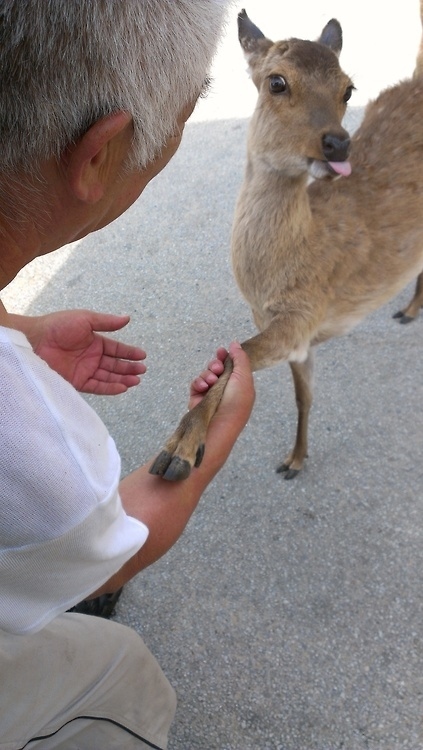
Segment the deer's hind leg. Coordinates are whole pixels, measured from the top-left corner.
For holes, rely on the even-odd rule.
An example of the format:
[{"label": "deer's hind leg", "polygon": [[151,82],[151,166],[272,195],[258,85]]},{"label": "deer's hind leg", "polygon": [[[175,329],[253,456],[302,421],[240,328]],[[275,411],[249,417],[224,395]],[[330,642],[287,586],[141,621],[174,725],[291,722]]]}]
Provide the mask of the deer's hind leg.
[{"label": "deer's hind leg", "polygon": [[412,299],[406,308],[395,313],[392,317],[399,319],[400,324],[406,324],[411,322],[418,316],[420,308],[423,307],[423,271],[417,277],[414,295]]},{"label": "deer's hind leg", "polygon": [[313,384],[314,352],[310,349],[306,359],[303,363],[293,362],[289,362],[294,382],[295,395],[298,413],[297,429],[295,445],[283,462],[277,469],[277,472],[284,473],[286,479],[291,479],[295,477],[303,467],[304,460],[308,454],[308,424],[309,414],[313,398]]}]

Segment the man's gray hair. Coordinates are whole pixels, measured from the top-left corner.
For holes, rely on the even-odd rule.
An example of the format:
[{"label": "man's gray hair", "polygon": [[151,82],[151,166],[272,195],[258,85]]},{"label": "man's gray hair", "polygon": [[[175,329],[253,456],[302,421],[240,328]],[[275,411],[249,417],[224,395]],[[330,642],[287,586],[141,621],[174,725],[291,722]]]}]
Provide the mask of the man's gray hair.
[{"label": "man's gray hair", "polygon": [[75,142],[98,118],[119,110],[130,112],[134,121],[134,149],[131,164],[143,167],[158,154],[172,133],[181,110],[200,93],[217,45],[229,0],[0,0],[0,172],[34,172],[42,160],[59,156],[68,145]]}]

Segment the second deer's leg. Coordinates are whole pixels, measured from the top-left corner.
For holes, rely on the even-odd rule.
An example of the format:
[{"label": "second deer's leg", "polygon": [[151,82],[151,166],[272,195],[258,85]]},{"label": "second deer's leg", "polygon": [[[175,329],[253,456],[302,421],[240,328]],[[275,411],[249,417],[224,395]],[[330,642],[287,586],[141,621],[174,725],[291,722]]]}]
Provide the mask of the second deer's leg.
[{"label": "second deer's leg", "polygon": [[421,307],[423,307],[423,271],[417,277],[414,295],[412,299],[406,308],[395,313],[393,317],[399,319],[400,323],[405,324],[413,321],[417,316]]},{"label": "second deer's leg", "polygon": [[302,468],[304,460],[307,456],[308,444],[308,421],[313,395],[313,374],[314,352],[310,349],[306,360],[302,363],[292,362],[289,363],[293,377],[298,416],[296,439],[294,447],[276,471],[285,473],[285,478],[290,479],[294,478]]}]

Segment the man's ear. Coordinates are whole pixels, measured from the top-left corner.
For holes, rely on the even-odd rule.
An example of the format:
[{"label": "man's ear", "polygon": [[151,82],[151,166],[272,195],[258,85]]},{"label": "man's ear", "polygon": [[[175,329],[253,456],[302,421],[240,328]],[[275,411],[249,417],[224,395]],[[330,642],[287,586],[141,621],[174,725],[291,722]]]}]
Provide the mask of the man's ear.
[{"label": "man's ear", "polygon": [[[68,149],[62,158],[62,163],[70,189],[78,200],[88,203],[96,203],[103,197],[108,181],[115,178],[126,159],[130,141],[129,126],[132,121],[131,114],[119,111],[106,116],[95,122],[79,140]],[[124,133],[128,127],[128,134]]]}]

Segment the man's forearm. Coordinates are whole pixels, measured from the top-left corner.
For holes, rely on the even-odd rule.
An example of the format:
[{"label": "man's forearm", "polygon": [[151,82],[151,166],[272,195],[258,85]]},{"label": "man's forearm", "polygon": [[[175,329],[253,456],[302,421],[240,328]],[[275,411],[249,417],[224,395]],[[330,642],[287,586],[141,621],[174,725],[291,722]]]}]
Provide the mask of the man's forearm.
[{"label": "man's forearm", "polygon": [[122,503],[127,513],[143,522],[149,530],[149,536],[143,546],[97,594],[116,590],[137,573],[154,562],[167,552],[179,538],[198,504],[203,492],[226,461],[239,435],[247,423],[254,400],[254,389],[250,373],[243,371],[244,379],[233,386],[228,405],[226,393],[217,413],[211,422],[207,436],[205,453],[200,467],[193,469],[187,480],[170,482],[148,473],[151,462],[129,474],[120,484],[120,492]]}]

